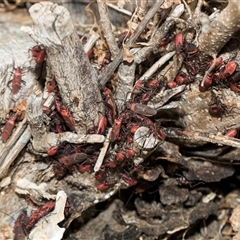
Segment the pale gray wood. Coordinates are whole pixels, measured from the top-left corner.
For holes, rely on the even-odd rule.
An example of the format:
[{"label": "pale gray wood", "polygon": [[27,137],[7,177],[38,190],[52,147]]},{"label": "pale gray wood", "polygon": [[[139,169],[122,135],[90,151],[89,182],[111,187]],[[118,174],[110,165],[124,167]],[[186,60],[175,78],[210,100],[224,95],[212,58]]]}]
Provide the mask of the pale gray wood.
[{"label": "pale gray wood", "polygon": [[29,10],[30,14],[33,20],[34,24],[33,28],[23,28],[35,41],[44,45],[47,53],[47,67],[49,75],[55,75],[63,102],[68,108],[72,114],[75,121],[75,128],[77,133],[86,133],[86,130],[97,125],[98,121],[99,112],[104,113],[104,107],[98,85],[96,72],[91,65],[84,50],[83,46],[74,28],[74,26],[69,13],[64,7],[48,2],[44,2],[33,5]]}]

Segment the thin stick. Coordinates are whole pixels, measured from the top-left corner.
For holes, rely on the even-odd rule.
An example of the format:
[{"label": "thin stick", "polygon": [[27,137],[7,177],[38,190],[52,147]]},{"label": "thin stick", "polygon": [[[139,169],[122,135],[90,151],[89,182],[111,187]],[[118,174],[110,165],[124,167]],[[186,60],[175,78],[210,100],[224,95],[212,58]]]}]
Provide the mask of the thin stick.
[{"label": "thin stick", "polygon": [[17,131],[14,131],[11,137],[2,150],[0,157],[0,165],[2,160],[3,159],[5,158],[5,152],[9,152],[9,151],[16,143],[27,127],[27,121],[25,117],[23,120],[18,126],[16,130]]},{"label": "thin stick", "polygon": [[156,2],[149,10],[141,22],[135,30],[134,33],[127,42],[128,45],[133,44],[137,39],[143,31],[145,28],[145,27],[150,20],[157,12],[161,6],[164,2],[164,0],[158,0],[160,1],[156,1]]},{"label": "thin stick", "polygon": [[119,53],[113,61],[107,68],[106,71],[101,74],[100,75],[98,79],[99,81],[99,83],[102,87],[105,86],[105,85],[110,78],[113,73],[117,68],[121,62],[123,57],[123,50],[121,49]]},{"label": "thin stick", "polygon": [[[25,146],[29,140],[31,136],[30,128],[27,127],[25,124],[18,127],[18,133],[21,133],[20,137],[16,139],[15,137],[14,139],[15,141],[13,146],[11,142],[11,148],[9,147],[3,150],[0,161],[1,162],[0,169],[0,178],[3,178],[8,172],[8,170],[10,166],[17,157],[22,150]],[[24,132],[21,131],[25,130],[24,131]]]},{"label": "thin stick", "polygon": [[203,4],[203,0],[198,0],[198,1],[195,11],[195,15],[200,16],[201,12],[201,8]]},{"label": "thin stick", "polygon": [[115,10],[128,16],[131,16],[133,14],[131,12],[126,10],[127,9],[121,9],[115,5],[110,3],[107,3],[107,6]]},{"label": "thin stick", "polygon": [[167,137],[170,138],[176,138],[185,139],[197,142],[201,141],[213,143],[217,144],[230,146],[240,148],[240,140],[238,139],[225,136],[221,136],[206,132],[188,131],[181,131],[171,128],[168,128],[164,129],[164,133],[165,132]]},{"label": "thin stick", "polygon": [[134,56],[134,58],[135,62],[139,64],[148,58],[146,57],[148,56],[152,53],[154,49],[158,49],[159,47],[159,42],[164,38],[175,23],[175,19],[174,21],[173,18],[179,18],[182,14],[184,11],[184,5],[182,4],[178,5],[177,5],[171,14],[162,25],[155,33],[151,38],[150,43],[152,45],[145,47],[141,48]]},{"label": "thin stick", "polygon": [[84,50],[87,54],[89,51],[90,50],[91,50],[93,46],[94,46],[96,42],[100,37],[98,33],[94,31],[92,31],[92,33],[86,44],[84,46]]},{"label": "thin stick", "polygon": [[110,143],[110,140],[109,140],[111,132],[112,132],[112,128],[110,128],[107,135],[102,148],[101,147],[101,151],[94,167],[94,172],[97,172],[100,168],[102,164],[107,151]]},{"label": "thin stick", "polygon": [[119,49],[114,35],[112,29],[110,19],[109,20],[108,8],[105,0],[97,0],[98,7],[100,16],[100,25],[105,37],[110,51],[113,57],[117,56],[118,52],[119,54]]},{"label": "thin stick", "polygon": [[175,51],[171,51],[173,52],[170,52],[161,57],[158,61],[153,64],[153,65],[139,78],[143,80],[144,78],[148,78],[150,77],[164,64],[175,54]]}]

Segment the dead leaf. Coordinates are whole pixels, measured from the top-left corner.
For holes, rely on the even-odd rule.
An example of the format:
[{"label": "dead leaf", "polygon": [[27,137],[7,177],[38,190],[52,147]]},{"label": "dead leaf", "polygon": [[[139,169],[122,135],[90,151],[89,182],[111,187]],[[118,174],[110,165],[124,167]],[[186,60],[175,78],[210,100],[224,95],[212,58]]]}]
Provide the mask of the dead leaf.
[{"label": "dead leaf", "polygon": [[25,115],[26,107],[26,99],[24,100],[17,105],[13,108],[13,112],[15,112],[18,118],[19,121],[20,119],[20,121],[24,119]]},{"label": "dead leaf", "polygon": [[104,58],[105,58],[108,51],[108,47],[105,41],[103,40],[98,41],[100,42],[98,46],[94,48],[94,55],[97,59],[98,64],[100,67],[103,62]]},{"label": "dead leaf", "polygon": [[131,53],[128,47],[125,47],[127,46],[123,44],[123,60],[128,62],[129,63],[133,62],[134,58],[133,54]]},{"label": "dead leaf", "polygon": [[235,171],[233,167],[232,166],[216,164],[213,164],[207,161],[204,162],[200,160],[199,161],[195,159],[191,159],[191,162],[189,162],[188,167],[188,172],[183,171],[184,177],[189,180],[192,181],[196,180],[200,181],[209,182],[215,182],[233,175]]}]

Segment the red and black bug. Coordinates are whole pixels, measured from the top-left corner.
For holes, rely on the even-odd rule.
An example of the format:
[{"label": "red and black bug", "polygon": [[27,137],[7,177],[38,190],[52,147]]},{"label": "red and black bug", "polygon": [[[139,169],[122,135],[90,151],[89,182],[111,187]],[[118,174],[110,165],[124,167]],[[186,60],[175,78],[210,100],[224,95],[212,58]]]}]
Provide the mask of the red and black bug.
[{"label": "red and black bug", "polygon": [[178,85],[189,84],[193,82],[194,82],[194,80],[193,76],[187,74],[187,73],[180,71],[177,75],[175,79],[175,80]]},{"label": "red and black bug", "polygon": [[25,210],[23,211],[22,211],[16,220],[14,224],[13,231],[14,229],[14,239],[25,239],[25,237],[27,234],[26,225],[28,221],[29,217],[27,215],[27,211]]},{"label": "red and black bug", "polygon": [[227,110],[227,106],[219,100],[217,102],[210,105],[209,106],[209,110],[208,108],[209,114],[213,117],[217,117],[217,118],[221,117],[225,114]]},{"label": "red and black bug", "polygon": [[28,233],[40,219],[45,216],[54,209],[55,205],[55,202],[49,201],[51,202],[48,202],[38,209],[33,212],[29,218],[29,219],[26,224],[26,229]]},{"label": "red and black bug", "polygon": [[238,133],[238,129],[232,129],[228,130],[225,134],[225,136],[227,136],[233,138],[237,137]]},{"label": "red and black bug", "polygon": [[72,165],[83,162],[83,161],[87,159],[87,154],[83,153],[73,153],[75,154],[66,155],[59,158],[59,162],[63,164],[68,170],[71,170],[72,169]]},{"label": "red and black bug", "polygon": [[154,109],[150,107],[149,107],[146,105],[139,103],[130,103],[129,105],[128,103],[128,108],[132,111],[141,115],[146,116],[153,116],[157,114],[157,111]]},{"label": "red and black bug", "polygon": [[98,127],[96,133],[99,134],[103,134],[105,131],[107,127],[107,118],[104,116],[102,116],[102,118],[101,116],[98,124]]},{"label": "red and black bug", "polygon": [[3,129],[1,137],[3,142],[6,142],[11,135],[13,129],[17,118],[17,116],[14,112],[9,118],[6,123]]},{"label": "red and black bug", "polygon": [[19,91],[21,87],[22,77],[22,69],[19,67],[17,67],[14,72],[13,74],[12,85],[12,92],[13,94],[17,94]]},{"label": "red and black bug", "polygon": [[120,118],[114,120],[114,122],[110,138],[111,142],[113,142],[117,140],[118,140],[122,124],[123,118],[123,116],[118,117]]},{"label": "red and black bug", "polygon": [[104,181],[104,182],[97,185],[97,189],[101,191],[105,191],[109,189],[109,188],[114,186],[115,185],[117,181],[113,180],[110,181],[109,179],[108,181]]},{"label": "red and black bug", "polygon": [[182,33],[178,33],[175,38],[175,45],[176,53],[179,55],[182,51],[183,46],[184,42],[184,38]]},{"label": "red and black bug", "polygon": [[38,64],[43,63],[43,61],[44,61],[46,57],[46,53],[44,49],[43,49],[38,45],[34,46],[31,50],[31,53],[32,55],[35,59]]},{"label": "red and black bug", "polygon": [[240,83],[231,83],[230,85],[230,89],[235,92],[238,93],[240,93]]},{"label": "red and black bug", "polygon": [[134,186],[138,183],[136,179],[135,179],[129,175],[125,174],[120,174],[121,177],[128,185],[133,186]]},{"label": "red and black bug", "polygon": [[58,100],[56,99],[55,101],[55,105],[58,112],[60,113],[68,127],[69,127],[70,130],[75,130],[75,123],[73,117],[68,108],[64,105]]}]

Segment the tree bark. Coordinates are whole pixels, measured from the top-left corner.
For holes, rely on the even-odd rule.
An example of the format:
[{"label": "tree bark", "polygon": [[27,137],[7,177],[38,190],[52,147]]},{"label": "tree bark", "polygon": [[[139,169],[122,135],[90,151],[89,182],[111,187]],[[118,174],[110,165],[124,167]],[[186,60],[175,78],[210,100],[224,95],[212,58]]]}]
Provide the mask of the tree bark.
[{"label": "tree bark", "polygon": [[103,113],[104,109],[99,88],[98,89],[97,74],[91,65],[83,48],[83,46],[76,32],[68,11],[64,7],[48,2],[42,2],[32,6],[29,11],[34,23],[33,29],[25,28],[25,30],[34,40],[44,46],[47,54],[47,68],[49,76],[55,75],[63,102],[69,109],[75,121],[75,129],[77,133],[86,133],[86,130],[97,125],[99,112]]},{"label": "tree bark", "polygon": [[232,38],[233,34],[240,30],[240,6],[238,1],[234,0],[229,0],[228,3],[227,7],[223,9],[219,15],[217,15],[215,19],[211,22],[210,27],[210,31],[208,32],[202,32],[199,37],[198,42],[199,40],[199,46],[200,50],[207,54],[211,55],[219,53],[220,51],[227,42]]}]

